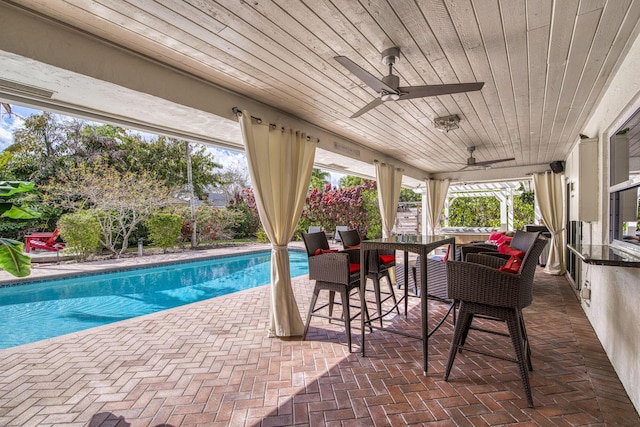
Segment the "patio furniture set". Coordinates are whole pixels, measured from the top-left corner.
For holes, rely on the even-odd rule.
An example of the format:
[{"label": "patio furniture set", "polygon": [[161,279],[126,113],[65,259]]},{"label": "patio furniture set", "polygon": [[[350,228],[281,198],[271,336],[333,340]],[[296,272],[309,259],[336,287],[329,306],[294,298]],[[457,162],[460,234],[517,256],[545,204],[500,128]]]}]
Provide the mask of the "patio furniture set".
[{"label": "patio furniture set", "polygon": [[[464,350],[515,362],[518,367],[528,407],[534,407],[528,372],[533,370],[530,347],[522,309],[532,304],[534,276],[539,256],[548,242],[539,232],[517,231],[513,237],[505,239],[499,246],[494,244],[470,244],[456,250],[455,238],[450,236],[401,236],[372,240],[361,240],[357,230],[339,231],[343,250],[331,249],[325,232],[303,233],[309,264],[309,279],[316,281],[302,339],[306,339],[311,319],[321,317],[344,322],[348,348],[352,351],[351,326],[355,318],[361,317],[361,355],[366,356],[366,338],[374,329],[403,335],[422,340],[423,348],[423,369],[426,376],[428,365],[428,339],[453,312],[454,331],[444,378],[448,380],[456,355]],[[421,334],[415,335],[383,326],[382,320],[389,315],[402,315],[399,308],[403,302],[405,318],[410,289],[415,297],[420,297],[421,315]],[[488,352],[470,345],[467,341],[471,329],[509,337],[515,354],[513,358]],[[444,315],[430,331],[429,326],[428,299],[434,299],[450,306]],[[485,324],[494,321],[506,323],[508,333],[474,326],[474,318],[482,319]],[[447,255],[440,259],[427,257],[434,249],[447,245]],[[328,303],[316,307],[320,291],[329,291]],[[369,313],[367,292],[374,292],[375,313]],[[349,304],[350,296],[356,289],[359,293],[359,306]],[[403,290],[403,296],[396,298],[391,276],[396,276],[396,285]],[[333,308],[337,303],[343,307],[340,317],[334,315]],[[404,263],[396,263],[396,251],[403,251]],[[383,291],[380,283],[383,278],[389,283],[389,291]],[[408,253],[418,254],[414,264],[409,264]],[[373,291],[367,291],[367,280],[373,281]],[[340,303],[335,301],[335,292],[341,295]],[[384,301],[389,302],[383,310]]]}]

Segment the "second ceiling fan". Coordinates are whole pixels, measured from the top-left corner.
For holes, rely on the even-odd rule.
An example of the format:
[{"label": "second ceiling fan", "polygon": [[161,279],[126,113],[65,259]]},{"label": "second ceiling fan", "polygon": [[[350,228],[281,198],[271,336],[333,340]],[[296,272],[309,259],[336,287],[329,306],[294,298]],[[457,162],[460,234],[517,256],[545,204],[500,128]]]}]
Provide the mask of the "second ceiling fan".
[{"label": "second ceiling fan", "polygon": [[413,86],[399,87],[399,77],[393,74],[393,66],[400,55],[400,47],[392,47],[382,51],[382,63],[389,66],[389,74],[381,79],[381,80],[370,73],[345,56],[336,56],[334,59],[374,90],[381,95],[380,96],[352,115],[351,118],[356,118],[386,101],[394,101],[442,95],[479,90],[483,87],[484,82],[470,83],[448,84]]}]

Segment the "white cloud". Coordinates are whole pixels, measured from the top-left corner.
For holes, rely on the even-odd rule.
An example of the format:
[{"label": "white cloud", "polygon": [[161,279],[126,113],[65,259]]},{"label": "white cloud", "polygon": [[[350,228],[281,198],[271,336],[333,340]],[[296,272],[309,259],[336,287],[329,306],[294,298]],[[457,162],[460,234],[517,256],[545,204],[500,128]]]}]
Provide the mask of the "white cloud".
[{"label": "white cloud", "polygon": [[5,149],[14,142],[13,137],[13,133],[17,130],[24,128],[24,118],[25,118],[33,114],[40,114],[40,111],[18,106],[11,104],[13,114],[9,114],[5,112],[4,108],[2,108],[0,116],[0,152]]}]

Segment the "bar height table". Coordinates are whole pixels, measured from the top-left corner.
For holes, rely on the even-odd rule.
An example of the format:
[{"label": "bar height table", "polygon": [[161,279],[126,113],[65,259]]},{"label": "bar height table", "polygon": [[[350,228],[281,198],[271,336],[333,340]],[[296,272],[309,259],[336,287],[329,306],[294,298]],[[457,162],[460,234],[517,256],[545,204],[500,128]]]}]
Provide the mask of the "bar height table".
[{"label": "bar height table", "polygon": [[[423,365],[424,375],[427,375],[428,351],[428,305],[426,283],[427,285],[427,272],[426,261],[428,253],[441,246],[451,244],[451,253],[455,254],[455,237],[442,235],[428,236],[406,235],[398,235],[387,238],[361,241],[360,247],[361,281],[360,297],[362,308],[366,302],[365,296],[366,284],[366,272],[365,253],[369,250],[399,250],[404,252],[405,285],[403,298],[405,307],[405,317],[407,312],[408,300],[408,253],[412,252],[420,256],[420,270],[421,326],[421,336],[412,335],[398,330],[377,327],[372,324],[377,318],[366,320],[365,316],[361,316],[362,328],[361,336],[362,356],[365,356],[365,330],[366,326],[423,340]],[[378,314],[383,316],[388,313]]]}]

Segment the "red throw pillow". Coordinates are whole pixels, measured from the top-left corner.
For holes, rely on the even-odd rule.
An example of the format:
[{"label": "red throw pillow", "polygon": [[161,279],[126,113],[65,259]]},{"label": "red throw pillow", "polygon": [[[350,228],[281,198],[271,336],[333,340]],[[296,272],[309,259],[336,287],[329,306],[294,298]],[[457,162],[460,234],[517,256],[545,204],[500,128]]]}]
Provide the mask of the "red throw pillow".
[{"label": "red throw pillow", "polygon": [[515,274],[519,273],[520,268],[522,264],[522,259],[514,255],[512,255],[504,266],[498,268],[498,270],[510,273]]},{"label": "red throw pillow", "polygon": [[340,252],[336,249],[328,249],[326,250],[324,249],[319,248],[315,251],[314,255],[319,255],[327,253],[335,253]]},{"label": "red throw pillow", "polygon": [[380,262],[383,264],[387,264],[392,262],[395,260],[395,256],[393,255],[379,255]]},{"label": "red throw pillow", "polygon": [[506,242],[498,246],[498,252],[502,254],[505,254],[518,257],[522,260],[525,256],[525,252],[511,247],[509,243]]},{"label": "red throw pillow", "polygon": [[497,241],[498,239],[506,234],[506,232],[493,232],[492,234],[491,232],[489,239],[487,240],[493,241]]},{"label": "red throw pillow", "polygon": [[511,242],[512,238],[512,237],[505,236],[501,236],[496,242],[497,245],[499,245],[505,242]]},{"label": "red throw pillow", "polygon": [[353,263],[349,265],[350,271],[350,273],[355,273],[360,271],[360,264],[356,263]]}]

